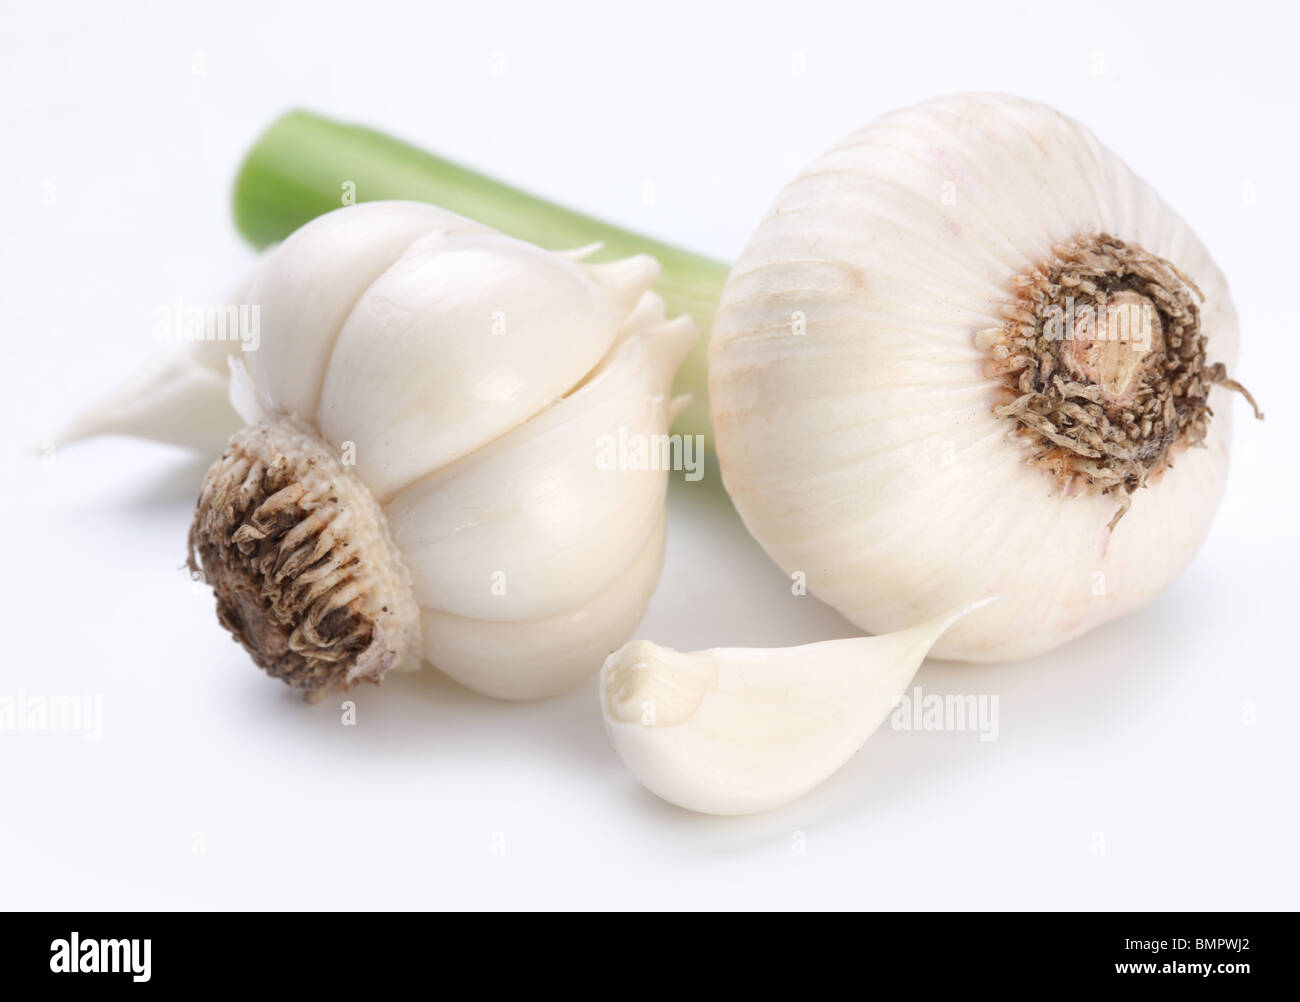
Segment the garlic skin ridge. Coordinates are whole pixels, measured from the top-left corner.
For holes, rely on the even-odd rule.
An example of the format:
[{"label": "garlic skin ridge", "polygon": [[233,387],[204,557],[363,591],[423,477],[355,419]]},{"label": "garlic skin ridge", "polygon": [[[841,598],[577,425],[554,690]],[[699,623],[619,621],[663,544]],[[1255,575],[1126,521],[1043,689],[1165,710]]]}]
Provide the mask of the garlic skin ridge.
[{"label": "garlic skin ridge", "polygon": [[1233,402],[1224,380],[1209,389],[1211,416],[1201,442],[1169,450],[1170,466],[1152,472],[1116,525],[1121,502],[1077,478],[1065,487],[1034,457],[1049,450],[1020,432],[1013,416],[995,413],[1015,400],[995,367],[1008,357],[1000,339],[1021,306],[1018,284],[1079,240],[1105,234],[1171,265],[1195,288],[1186,298],[1198,311],[1208,365],[1235,365],[1238,321],[1223,274],[1187,224],[1085,128],[1048,107],[1002,95],[957,95],[885,115],[828,151],[786,187],[742,254],[727,281],[709,349],[711,419],[723,480],[750,533],[786,573],[804,572],[810,590],[867,632],[886,633],[953,607],[974,594],[1005,594],[1009,598],[958,623],[935,644],[934,657],[986,662],[1031,657],[1149,603],[1183,570],[1203,540],[1225,485]]},{"label": "garlic skin ridge", "polygon": [[843,639],[777,649],[720,648],[684,654],[638,639],[609,656],[600,674],[600,699],[607,730],[620,757],[640,782],[662,799],[695,812],[725,815],[747,814],[771,809],[797,799],[831,776],[855,753],[888,716],[897,697],[904,692],[936,639],[956,621],[993,599],[982,600],[902,631],[879,636]]},{"label": "garlic skin ridge", "polygon": [[337,210],[308,223],[267,256],[253,275],[247,297],[261,309],[261,344],[234,364],[230,400],[248,423],[209,472],[191,533],[191,558],[217,590],[219,617],[265,669],[312,697],[428,661],[467,686],[500,698],[539,698],[563,691],[590,674],[636,628],[657,582],[662,560],[667,471],[598,469],[597,440],[603,433],[662,434],[684,401],[669,398],[672,375],[697,334],[689,318],[667,321],[661,300],[648,290],[658,270],[645,255],[598,265],[528,245],[423,203],[373,202]]}]

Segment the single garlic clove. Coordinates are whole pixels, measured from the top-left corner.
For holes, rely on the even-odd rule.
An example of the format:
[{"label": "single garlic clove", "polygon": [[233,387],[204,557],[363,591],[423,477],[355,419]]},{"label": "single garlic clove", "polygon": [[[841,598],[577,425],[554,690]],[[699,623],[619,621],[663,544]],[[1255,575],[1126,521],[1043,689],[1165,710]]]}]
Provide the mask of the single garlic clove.
[{"label": "single garlic clove", "polygon": [[[668,395],[674,370],[697,335],[690,319],[678,318],[624,338],[579,388],[512,432],[459,461],[420,480],[384,503],[395,543],[403,552],[420,605],[474,620],[526,620],[554,617],[586,602],[623,572],[656,530],[669,476],[661,458],[673,407]],[[647,293],[644,306],[633,312],[628,324],[644,323],[649,313],[664,314],[659,297]],[[502,586],[489,587],[494,575]]]},{"label": "single garlic clove", "polygon": [[607,659],[600,675],[600,701],[610,737],[621,758],[641,783],[661,798],[689,810],[713,814],[747,814],[774,808],[798,798],[828,778],[852,756],[884,720],[937,639],[957,620],[993,599],[985,599],[902,631],[873,637],[842,639],[780,649],[721,648],[684,654],[641,640],[630,642]]},{"label": "single garlic clove", "polygon": [[422,609],[423,653],[428,662],[467,687],[491,697],[516,700],[547,698],[569,690],[583,679],[631,634],[643,617],[659,578],[664,550],[666,519],[662,511],[656,528],[629,565],[591,597],[575,607],[542,619],[511,621],[469,619],[434,609]]},{"label": "single garlic clove", "polygon": [[260,262],[248,291],[249,303],[258,305],[261,330],[277,334],[263,339],[256,351],[246,353],[253,380],[279,409],[308,419],[316,412],[322,381],[341,330],[362,294],[418,240],[432,233],[444,239],[460,235],[491,233],[486,227],[431,205],[416,202],[388,201],[360,203],[319,216],[293,233]]}]

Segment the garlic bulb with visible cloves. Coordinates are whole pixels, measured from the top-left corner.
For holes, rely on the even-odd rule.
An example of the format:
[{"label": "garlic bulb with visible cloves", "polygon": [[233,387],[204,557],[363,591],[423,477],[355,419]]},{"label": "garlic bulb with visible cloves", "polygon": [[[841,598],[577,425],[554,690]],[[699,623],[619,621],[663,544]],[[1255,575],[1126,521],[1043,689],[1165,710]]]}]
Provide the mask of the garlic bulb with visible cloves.
[{"label": "garlic bulb with visible cloves", "polygon": [[423,203],[373,202],[340,209],[306,224],[260,262],[246,295],[260,309],[260,343],[235,365],[230,397],[249,426],[236,433],[206,476],[190,533],[191,562],[215,589],[219,618],[267,672],[312,695],[429,662],[471,688],[502,698],[537,698],[563,690],[589,674],[635,629],[657,581],[662,559],[666,471],[646,464],[601,462],[604,437],[663,435],[680,402],[668,397],[673,372],[696,336],[690,319],[666,320],[662,301],[648,289],[658,273],[653,259],[643,256],[597,265],[535,247]]},{"label": "garlic bulb with visible cloves", "polygon": [[1201,543],[1223,490],[1227,470],[1237,319],[1224,276],[1186,223],[1084,127],[1048,107],[1002,95],[960,95],[887,114],[827,152],[785,188],[733,269],[724,290],[708,354],[713,435],[725,485],[750,531],[785,572],[805,574],[808,589],[868,632],[886,633],[986,594],[1008,597],[956,624],[935,646],[936,657],[985,661],[1030,657],[1149,602],[1183,569]]}]

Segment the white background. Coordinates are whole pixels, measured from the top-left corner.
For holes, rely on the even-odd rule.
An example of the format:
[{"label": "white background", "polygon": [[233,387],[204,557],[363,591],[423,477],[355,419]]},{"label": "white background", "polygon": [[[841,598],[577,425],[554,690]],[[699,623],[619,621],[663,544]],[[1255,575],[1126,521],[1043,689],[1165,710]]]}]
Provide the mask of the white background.
[{"label": "white background", "polygon": [[[1,692],[102,694],[104,736],[0,733],[0,907],[440,907],[1271,908],[1300,906],[1297,846],[1296,484],[1297,254],[1296,24],[1275,4],[1086,4],[1086,18],[1066,4],[639,5],[415,3],[153,5],[4,3],[0,23],[3,171],[0,187],[0,347],[5,369]],[[1190,220],[1230,278],[1243,326],[1239,373],[1269,411],[1260,425],[1239,404],[1233,472],[1213,533],[1189,570],[1150,609],[1032,662],[977,667],[927,663],[918,680],[929,691],[998,694],[1001,737],[882,731],[824,788],[781,811],[741,820],[693,816],[654,800],[621,768],[604,735],[592,683],[549,703],[508,706],[477,697],[428,671],[359,695],[359,726],[344,729],[330,703],[311,709],[256,671],[216,625],[211,598],[179,571],[200,464],[169,448],[108,439],[68,449],[44,465],[29,450],[158,350],[149,329],[156,304],[214,301],[254,259],[231,227],[228,190],[241,154],[269,120],[292,105],[368,122],[556,199],[722,259],[733,259],[782,184],[807,160],[881,111],[945,92],[998,89],[1050,102],[1087,123]],[[713,488],[673,485],[667,568],[642,633],[676,648],[806,642],[854,632],[836,613],[789,592],[786,580],[746,536],[713,476]]]}]

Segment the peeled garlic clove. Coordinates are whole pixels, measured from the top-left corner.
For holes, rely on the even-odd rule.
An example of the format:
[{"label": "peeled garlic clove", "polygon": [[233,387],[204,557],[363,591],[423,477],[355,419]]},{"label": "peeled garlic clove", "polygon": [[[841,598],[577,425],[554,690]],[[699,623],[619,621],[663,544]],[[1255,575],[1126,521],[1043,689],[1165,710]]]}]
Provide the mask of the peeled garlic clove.
[{"label": "peeled garlic clove", "polygon": [[[666,468],[601,468],[600,441],[613,435],[665,436],[676,407],[667,395],[675,369],[696,335],[689,320],[667,321],[660,298],[645,291],[658,269],[648,257],[598,265],[515,241],[421,204],[364,203],[318,218],[267,257],[253,279],[251,297],[280,305],[261,318],[261,350],[235,369],[230,392],[249,425],[234,436],[207,475],[190,534],[191,567],[201,568],[216,593],[219,619],[267,672],[314,697],[433,659],[466,684],[493,695],[524,699],[551,694],[596,670],[602,655],[624,640],[644,611],[661,563]],[[356,245],[356,274],[350,272],[348,248]]]},{"label": "peeled garlic clove", "polygon": [[661,798],[689,810],[713,814],[746,814],[775,808],[798,798],[826,780],[856,752],[884,720],[939,636],[981,601],[905,630],[881,636],[836,640],[778,649],[721,648],[684,654],[638,639],[609,656],[600,674],[600,699],[609,735],[621,758],[641,783]]},{"label": "peeled garlic clove", "polygon": [[787,186],[739,259],[725,287],[709,352],[712,423],[723,480],[749,530],[787,573],[804,572],[810,590],[868,632],[885,633],[988,591],[1010,597],[954,626],[936,645],[936,657],[991,661],[1032,656],[1149,602],[1182,570],[1203,540],[1222,491],[1227,471],[1237,320],[1224,276],[1186,223],[1086,129],[1048,107],[999,95],[960,95],[885,115],[823,156]]}]

